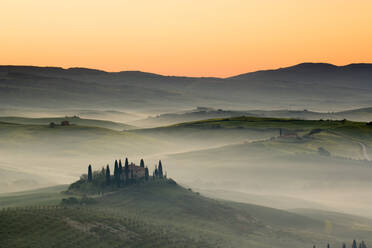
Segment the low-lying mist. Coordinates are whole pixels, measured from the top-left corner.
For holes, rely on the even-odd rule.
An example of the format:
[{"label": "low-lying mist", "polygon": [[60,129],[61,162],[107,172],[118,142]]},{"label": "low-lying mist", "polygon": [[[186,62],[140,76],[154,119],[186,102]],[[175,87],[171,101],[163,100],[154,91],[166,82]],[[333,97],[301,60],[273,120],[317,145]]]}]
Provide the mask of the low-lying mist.
[{"label": "low-lying mist", "polygon": [[[234,120],[228,120],[218,125],[213,124],[181,125],[160,128],[120,131],[104,128],[75,125],[51,127],[47,125],[16,124],[0,123],[0,176],[2,193],[42,187],[51,185],[72,183],[85,173],[90,163],[96,171],[108,164],[112,167],[116,159],[128,159],[138,164],[142,157],[151,172],[160,158],[168,175],[181,184],[209,196],[285,209],[306,208],[315,208],[340,211],[372,217],[371,203],[372,187],[372,162],[365,159],[360,143],[365,146],[367,154],[371,152],[369,139],[348,138],[353,122],[346,129],[342,126],[335,131],[323,131],[309,135],[307,130],[311,130],[314,123],[306,123],[305,129],[296,127],[285,135],[279,137],[282,126],[270,123],[270,127],[265,126],[249,127]],[[320,146],[330,154],[324,154],[319,151]],[[293,136],[293,130],[298,133]]]}]

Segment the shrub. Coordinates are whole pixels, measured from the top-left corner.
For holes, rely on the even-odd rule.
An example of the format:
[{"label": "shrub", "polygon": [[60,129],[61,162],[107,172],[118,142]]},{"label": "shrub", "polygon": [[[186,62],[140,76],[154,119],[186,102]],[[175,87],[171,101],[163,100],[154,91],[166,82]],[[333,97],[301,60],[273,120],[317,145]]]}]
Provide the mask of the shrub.
[{"label": "shrub", "polygon": [[323,147],[319,147],[318,150],[319,155],[324,156],[330,156],[331,155],[329,151],[328,151],[324,148]]},{"label": "shrub", "polygon": [[67,198],[62,199],[62,204],[65,205],[74,205],[79,204],[79,200],[77,198],[73,197],[68,197],[70,198],[65,199]]}]

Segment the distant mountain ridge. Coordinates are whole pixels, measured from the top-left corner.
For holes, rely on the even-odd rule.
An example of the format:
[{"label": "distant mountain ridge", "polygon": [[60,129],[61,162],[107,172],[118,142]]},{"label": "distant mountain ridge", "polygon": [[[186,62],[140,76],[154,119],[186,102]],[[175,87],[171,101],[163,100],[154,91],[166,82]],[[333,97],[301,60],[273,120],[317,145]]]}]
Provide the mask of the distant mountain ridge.
[{"label": "distant mountain ridge", "polygon": [[39,72],[46,73],[44,72],[57,73],[66,72],[75,73],[79,73],[100,74],[104,75],[113,74],[118,74],[128,76],[137,76],[160,77],[185,78],[209,78],[222,79],[241,78],[245,76],[261,74],[271,72],[312,72],[312,73],[328,71],[337,71],[360,70],[364,70],[368,71],[372,74],[372,63],[353,63],[341,66],[336,65],[328,63],[316,63],[307,62],[287,67],[283,67],[275,69],[259,70],[240,74],[233,76],[225,78],[215,77],[202,77],[204,76],[196,77],[183,76],[169,75],[164,75],[156,73],[147,72],[136,70],[126,70],[115,72],[110,72],[103,70],[81,67],[71,67],[67,68],[50,66],[38,66],[16,65],[0,65],[0,71],[19,71],[31,73],[35,73]]},{"label": "distant mountain ridge", "polygon": [[372,74],[372,63],[354,63],[342,66],[339,66],[327,63],[301,63],[296,65],[288,67],[279,68],[277,69],[261,70],[253,72],[245,73],[230,77],[228,78],[242,78],[246,76],[251,76],[259,74],[268,73],[273,72],[271,73],[295,72],[299,73],[301,72],[312,73],[337,72],[345,72],[351,70],[364,70],[368,71]]},{"label": "distant mountain ridge", "polygon": [[83,68],[73,68],[65,69],[57,67],[13,66],[0,66],[0,103],[4,106],[22,106],[49,108],[72,107],[87,108],[110,107],[118,109],[162,112],[200,106],[235,109],[290,108],[302,109],[307,108],[329,111],[372,106],[372,64],[352,64],[344,66],[338,66],[322,63],[303,63],[291,67],[253,72],[226,78],[166,76],[157,74],[138,71],[107,72],[99,70]]}]

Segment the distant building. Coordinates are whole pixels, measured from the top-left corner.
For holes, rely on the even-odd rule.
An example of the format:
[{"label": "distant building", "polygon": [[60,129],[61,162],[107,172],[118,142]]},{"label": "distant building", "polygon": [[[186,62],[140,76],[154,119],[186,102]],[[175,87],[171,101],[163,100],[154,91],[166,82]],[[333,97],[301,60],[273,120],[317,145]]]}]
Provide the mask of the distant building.
[{"label": "distant building", "polygon": [[137,179],[144,178],[145,176],[145,168],[143,167],[138,166],[133,163],[130,163],[129,166],[129,170],[130,172],[133,171],[133,175],[135,179]]}]

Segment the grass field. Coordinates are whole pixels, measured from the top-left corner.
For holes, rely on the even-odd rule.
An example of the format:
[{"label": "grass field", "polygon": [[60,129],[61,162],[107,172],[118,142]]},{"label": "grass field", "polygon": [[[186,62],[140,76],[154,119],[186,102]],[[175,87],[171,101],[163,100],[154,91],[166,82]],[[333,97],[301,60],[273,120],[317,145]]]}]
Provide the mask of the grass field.
[{"label": "grass field", "polygon": [[0,194],[0,208],[18,207],[35,206],[39,206],[58,205],[61,201],[61,200],[67,196],[62,192],[67,190],[68,185],[61,185],[45,188],[32,190],[28,191],[24,191],[13,193],[6,193]]}]

